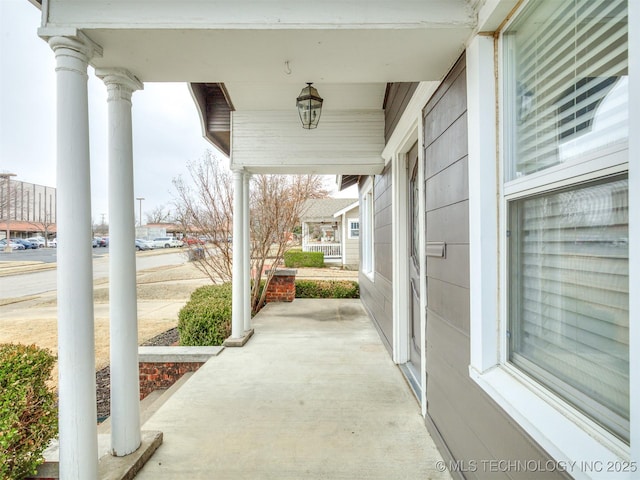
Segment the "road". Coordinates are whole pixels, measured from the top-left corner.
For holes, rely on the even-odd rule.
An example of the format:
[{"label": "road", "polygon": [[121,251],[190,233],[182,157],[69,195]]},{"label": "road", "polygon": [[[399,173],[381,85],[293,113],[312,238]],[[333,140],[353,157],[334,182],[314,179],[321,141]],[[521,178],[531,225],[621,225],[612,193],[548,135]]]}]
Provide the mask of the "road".
[{"label": "road", "polygon": [[[29,273],[23,273],[15,275],[0,277],[0,299],[15,298],[39,294],[57,290],[57,271],[53,269]],[[164,266],[179,265],[187,262],[187,257],[183,251],[174,251],[176,252],[148,255],[136,255],[136,267],[138,271]],[[94,253],[93,264],[94,280],[108,278],[109,274],[107,250],[102,248]],[[33,257],[17,256],[28,252],[14,252],[14,254],[3,255],[0,260],[8,262],[11,255],[11,261],[35,261]],[[55,255],[50,255],[55,260]],[[41,259],[38,261],[47,261]]]}]

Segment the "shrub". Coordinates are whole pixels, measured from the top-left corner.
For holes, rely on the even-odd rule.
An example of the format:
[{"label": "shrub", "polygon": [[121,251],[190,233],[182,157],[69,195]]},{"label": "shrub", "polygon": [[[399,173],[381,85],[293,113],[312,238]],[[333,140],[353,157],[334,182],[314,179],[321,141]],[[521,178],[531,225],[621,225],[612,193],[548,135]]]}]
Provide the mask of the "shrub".
[{"label": "shrub", "polygon": [[190,301],[197,301],[208,298],[213,297],[222,298],[226,298],[231,299],[232,293],[232,284],[230,282],[217,285],[208,285],[200,287],[193,291],[190,297]]},{"label": "shrub", "polygon": [[359,285],[357,281],[341,280],[298,280],[295,282],[296,290],[296,298],[359,298]]},{"label": "shrub", "polygon": [[285,266],[289,268],[311,267],[320,268],[324,267],[324,254],[321,252],[304,252],[296,250],[291,250],[284,253],[284,258]]},{"label": "shrub", "polygon": [[221,345],[231,332],[231,320],[232,304],[231,295],[232,289],[230,283],[219,285],[211,285],[199,288],[194,291],[186,305],[180,310],[178,326],[181,346],[206,346]]},{"label": "shrub", "polygon": [[58,424],[56,398],[54,393],[46,384],[56,360],[52,354],[34,345],[29,346],[17,344],[0,344],[0,478],[13,480],[36,474],[37,468],[44,460],[42,454],[48,444],[57,434]]}]

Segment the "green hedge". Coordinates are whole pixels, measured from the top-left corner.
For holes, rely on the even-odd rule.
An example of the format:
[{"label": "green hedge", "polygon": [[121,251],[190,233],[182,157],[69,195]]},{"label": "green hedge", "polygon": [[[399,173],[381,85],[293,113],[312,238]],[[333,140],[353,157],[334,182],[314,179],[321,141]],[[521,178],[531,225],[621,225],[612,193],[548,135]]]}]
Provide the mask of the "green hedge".
[{"label": "green hedge", "polygon": [[298,280],[295,282],[296,290],[296,298],[359,298],[360,295],[358,282],[346,280]]},{"label": "green hedge", "polygon": [[304,252],[296,250],[292,250],[285,252],[284,257],[285,267],[290,268],[311,267],[320,268],[324,267],[324,254],[321,252]]},{"label": "green hedge", "polygon": [[232,288],[230,283],[219,285],[212,285],[198,288],[192,294],[189,300],[179,313],[178,331],[181,345],[186,346],[210,346],[221,345],[231,332],[232,299],[231,298]]},{"label": "green hedge", "polygon": [[10,480],[19,479],[36,474],[37,468],[44,460],[42,453],[50,441],[57,435],[58,425],[56,397],[54,393],[46,384],[56,360],[52,354],[33,345],[29,346],[17,344],[0,344],[0,478]]}]

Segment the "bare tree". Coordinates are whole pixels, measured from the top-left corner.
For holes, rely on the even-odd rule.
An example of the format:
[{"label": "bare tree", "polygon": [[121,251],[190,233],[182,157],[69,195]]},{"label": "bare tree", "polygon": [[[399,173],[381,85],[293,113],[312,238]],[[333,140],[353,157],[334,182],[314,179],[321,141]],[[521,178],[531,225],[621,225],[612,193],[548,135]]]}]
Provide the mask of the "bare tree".
[{"label": "bare tree", "polygon": [[[252,178],[250,197],[251,255],[252,265],[252,280],[251,303],[252,313],[258,312],[265,302],[267,288],[277,268],[283,261],[285,252],[289,249],[293,231],[300,222],[306,200],[314,198],[325,198],[328,194],[323,185],[322,177],[315,175],[297,175],[293,176],[275,175],[258,175]],[[261,282],[263,273],[266,275],[265,282]]]},{"label": "bare tree", "polygon": [[158,205],[153,210],[145,212],[147,224],[158,224],[170,222],[172,220],[171,216],[171,212],[168,208],[167,210],[165,205]]},{"label": "bare tree", "polygon": [[[264,304],[267,287],[277,267],[282,263],[284,254],[289,247],[292,233],[300,220],[306,199],[327,197],[321,175],[286,176],[282,175],[254,175],[250,183],[250,223],[252,280],[251,301],[252,313],[256,313]],[[185,231],[197,231],[209,240],[203,247],[203,255],[194,262],[198,268],[209,276],[214,283],[230,281],[232,276],[232,246],[231,239],[233,224],[233,184],[231,172],[222,165],[221,161],[208,152],[198,161],[188,165],[192,187],[180,177],[173,182],[177,192],[176,208],[181,214]],[[260,282],[266,273],[265,283]]]},{"label": "bare tree", "polygon": [[[0,172],[0,221],[4,222],[4,223],[16,220],[16,212],[19,201],[18,190],[16,187],[16,182],[10,179],[11,178],[5,175],[12,175]],[[0,234],[4,233],[4,229]]]},{"label": "bare tree", "polygon": [[215,283],[231,281],[232,272],[231,263],[232,248],[229,240],[232,232],[233,190],[231,173],[222,165],[222,161],[214,157],[211,152],[207,151],[200,160],[188,164],[189,182],[180,176],[172,180],[177,193],[175,207],[182,225],[182,231],[197,232],[201,238],[206,238],[207,242],[201,246],[203,254],[196,259],[195,265]]},{"label": "bare tree", "polygon": [[45,246],[48,246],[49,236],[52,232],[52,227],[56,226],[56,223],[51,220],[53,214],[45,212],[45,213],[41,221],[37,222],[30,222],[30,225],[34,227],[34,229],[43,234]]}]

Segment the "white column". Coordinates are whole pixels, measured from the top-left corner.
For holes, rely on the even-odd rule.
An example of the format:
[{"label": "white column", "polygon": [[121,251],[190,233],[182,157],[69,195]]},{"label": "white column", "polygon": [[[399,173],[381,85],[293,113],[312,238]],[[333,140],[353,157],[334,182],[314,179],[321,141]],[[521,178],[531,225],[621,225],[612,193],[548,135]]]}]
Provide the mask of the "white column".
[{"label": "white column", "polygon": [[244,209],[243,205],[244,195],[244,185],[243,172],[235,169],[233,173],[234,185],[233,233],[232,282],[232,338],[239,338],[243,337],[244,330],[245,290],[245,277],[243,248],[244,242],[243,234],[244,226]]},{"label": "white column", "polygon": [[492,37],[478,35],[470,42],[466,50],[467,85],[467,107],[469,190],[469,244],[470,266],[470,367],[482,373],[498,364],[498,303],[497,295],[499,291],[498,274],[498,219],[494,212],[498,212],[497,193],[496,129],[495,106],[494,42]]},{"label": "white column", "polygon": [[116,456],[124,456],[137,450],[141,442],[139,403],[138,341],[135,241],[135,217],[132,138],[131,97],[134,91],[143,88],[142,84],[127,71],[118,69],[98,69],[95,74],[104,81],[107,87],[109,115],[108,124],[108,151],[109,155],[108,176],[109,206],[109,225],[110,313],[111,453]]},{"label": "white column", "polygon": [[90,168],[88,115],[87,74],[88,61],[97,50],[87,38],[81,36],[78,40],[66,37],[52,37],[48,41],[56,56],[57,98],[57,258],[59,405],[60,479],[84,480],[97,478],[97,449],[95,365],[91,221]]},{"label": "white column", "polygon": [[308,232],[309,228],[307,223],[303,221],[302,226],[302,240],[303,252],[304,250],[304,249],[308,243]]},{"label": "white column", "polygon": [[243,176],[243,260],[244,280],[244,330],[247,331],[251,329],[251,266],[250,227],[250,181],[251,175],[246,172]]},{"label": "white column", "polygon": [[345,212],[340,216],[341,226],[341,236],[340,240],[341,248],[341,255],[342,267],[344,268],[347,262],[347,242],[349,238],[350,229],[349,220]]}]

